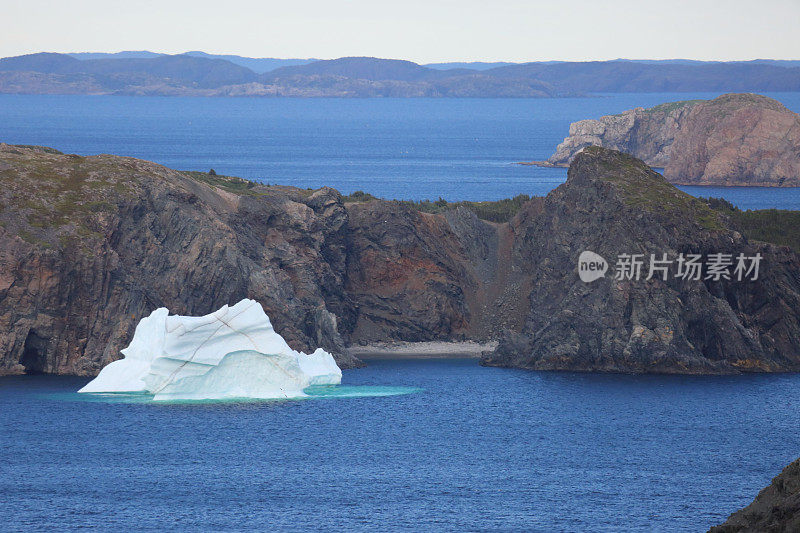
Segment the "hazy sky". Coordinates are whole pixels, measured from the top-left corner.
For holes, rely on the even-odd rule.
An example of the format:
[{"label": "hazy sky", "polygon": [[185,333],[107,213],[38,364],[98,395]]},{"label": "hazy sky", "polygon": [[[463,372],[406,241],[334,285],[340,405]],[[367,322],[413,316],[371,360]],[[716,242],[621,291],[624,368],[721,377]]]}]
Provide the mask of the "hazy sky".
[{"label": "hazy sky", "polygon": [[329,58],[358,55],[408,59],[420,62],[463,60],[584,60],[624,58],[684,58],[718,60],[765,58],[800,59],[800,0],[561,0],[457,0],[415,0],[393,1],[371,0],[280,0],[153,1],[81,0],[0,0],[0,11],[5,22],[0,36],[0,57],[47,50],[61,52],[143,50],[176,53],[192,50],[260,57],[308,57]]}]

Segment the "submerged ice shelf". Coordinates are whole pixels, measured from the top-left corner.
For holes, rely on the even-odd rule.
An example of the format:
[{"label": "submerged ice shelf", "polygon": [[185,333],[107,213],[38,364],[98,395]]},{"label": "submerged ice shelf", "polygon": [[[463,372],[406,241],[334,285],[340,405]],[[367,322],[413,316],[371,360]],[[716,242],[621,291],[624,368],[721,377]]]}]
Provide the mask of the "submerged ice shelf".
[{"label": "submerged ice shelf", "polygon": [[294,351],[273,328],[261,305],[256,301],[245,299],[231,307],[226,305],[214,313],[199,317],[169,315],[167,308],[159,308],[138,323],[131,345],[121,351],[125,357],[104,367],[96,378],[77,392],[84,393],[139,392],[153,394],[153,400],[245,398],[273,399],[305,397],[305,387],[317,385],[339,385],[343,374],[331,355],[320,348],[311,354]]}]

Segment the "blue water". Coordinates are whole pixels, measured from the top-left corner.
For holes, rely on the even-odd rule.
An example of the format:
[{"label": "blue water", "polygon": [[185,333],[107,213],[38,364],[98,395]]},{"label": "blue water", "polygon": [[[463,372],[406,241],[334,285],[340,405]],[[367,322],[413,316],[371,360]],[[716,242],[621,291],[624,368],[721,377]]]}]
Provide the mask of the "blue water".
[{"label": "blue water", "polygon": [[800,375],[761,375],[722,377],[639,376],[533,372],[479,367],[474,360],[416,360],[372,361],[367,368],[344,371],[344,384],[349,387],[376,386],[414,387],[422,390],[411,394],[380,397],[325,398],[279,402],[167,404],[87,401],[71,393],[87,381],[80,378],[33,376],[0,379],[0,529],[72,530],[83,527],[105,530],[384,530],[681,531],[703,531],[749,501],[787,464],[800,454]]},{"label": "blue water", "polygon": [[[521,194],[543,195],[565,180],[566,170],[519,166],[515,162],[547,158],[568,132],[569,122],[668,101],[695,98],[714,98],[718,93],[671,93],[662,94],[615,94],[583,98],[545,99],[294,99],[15,95],[0,95],[0,141],[18,144],[40,144],[83,155],[109,153],[139,157],[184,170],[215,171],[265,182],[309,187],[332,186],[347,194],[360,189],[385,198],[407,199],[494,200]],[[726,188],[685,187],[689,194],[726,197],[742,208],[800,208],[800,189]],[[800,111],[800,93],[769,93],[794,111]]]}]

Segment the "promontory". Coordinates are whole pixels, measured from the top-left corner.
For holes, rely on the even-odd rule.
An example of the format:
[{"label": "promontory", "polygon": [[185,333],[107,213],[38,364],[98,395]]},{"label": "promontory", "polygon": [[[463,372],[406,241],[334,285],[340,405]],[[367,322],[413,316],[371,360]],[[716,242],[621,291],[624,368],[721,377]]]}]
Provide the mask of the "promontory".
[{"label": "promontory", "polygon": [[651,166],[664,169],[664,175],[671,183],[688,185],[757,186],[800,186],[800,116],[773,99],[761,95],[749,94],[726,94],[710,101],[695,100],[666,103],[649,109],[637,108],[619,114],[578,121],[570,125],[569,134],[544,164],[551,166],[567,166],[583,148],[594,145],[622,151],[641,159]]}]

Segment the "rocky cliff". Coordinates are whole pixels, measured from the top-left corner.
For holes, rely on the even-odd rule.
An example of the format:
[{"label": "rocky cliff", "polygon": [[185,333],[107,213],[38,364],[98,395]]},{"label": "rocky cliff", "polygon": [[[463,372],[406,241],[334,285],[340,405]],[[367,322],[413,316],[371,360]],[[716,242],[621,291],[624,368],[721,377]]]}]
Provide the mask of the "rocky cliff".
[{"label": "rocky cliff", "polygon": [[547,161],[550,165],[567,167],[578,152],[589,146],[599,146],[628,153],[657,168],[665,168],[670,158],[670,150],[685,118],[700,101],[691,100],[664,104],[648,109],[639,107],[616,115],[609,115],[596,119],[587,119],[572,123],[569,129],[569,136],[557,147],[555,152]]},{"label": "rocky cliff", "polygon": [[[482,364],[536,369],[620,372],[706,373],[800,370],[800,261],[797,254],[783,247],[753,242],[730,228],[730,221],[704,203],[679,191],[637,158],[591,146],[578,154],[570,167],[567,182],[548,195],[541,209],[531,213],[516,241],[514,253],[517,263],[526,267],[532,286],[526,323],[520,333],[508,333],[501,340],[496,351],[483,357]],[[705,259],[716,253],[763,257],[758,280],[708,279],[705,271],[699,280],[677,278],[677,257],[699,254]],[[591,283],[582,282],[577,273],[578,258],[582,251],[593,251],[610,262],[608,275]],[[615,279],[615,263],[620,254],[642,254],[641,279]],[[647,281],[650,256],[664,258],[673,261],[665,281],[660,272]]]},{"label": "rocky cliff", "polygon": [[[345,347],[379,341],[502,340],[497,350],[483,359],[484,364],[529,368],[640,372],[720,373],[724,372],[797,370],[800,351],[798,255],[784,247],[754,242],[734,231],[730,217],[677,190],[639,161],[619,153],[590,147],[577,157],[564,184],[547,197],[528,200],[509,222],[486,222],[465,205],[428,214],[408,203],[342,196],[332,189],[303,190],[199,173],[177,172],[149,162],[123,157],[65,155],[49,149],[0,145],[0,373],[38,372],[91,375],[120,354],[139,319],[161,305],[181,314],[201,315],[246,297],[260,301],[279,333],[296,349],[307,351],[320,346],[334,353],[342,366],[358,364]],[[691,252],[761,253],[764,257],[759,281],[616,281],[606,278],[585,285],[575,274],[577,255],[588,248],[610,259],[618,253]]]},{"label": "rocky cliff", "polygon": [[777,476],[772,480],[771,484],[762,490],[750,505],[732,514],[726,522],[721,525],[711,528],[710,533],[790,533],[800,531],[800,458],[789,465]]},{"label": "rocky cliff", "polygon": [[501,228],[479,220],[469,211],[452,212],[446,217],[421,214],[396,202],[373,201],[362,204],[345,204],[340,194],[332,189],[308,190],[275,186],[269,187],[237,179],[174,171],[146,161],[114,156],[79,157],[41,148],[0,145],[0,373],[40,372],[93,375],[128,343],[138,320],[162,305],[179,314],[201,315],[246,297],[260,301],[278,331],[294,348],[308,351],[320,345],[336,355],[341,366],[358,364],[345,350],[345,344],[374,340],[410,340],[488,338],[488,325],[508,320],[483,319],[495,309],[483,287],[491,288],[502,268],[484,263],[494,261]]},{"label": "rocky cliff", "polygon": [[119,350],[128,342],[139,319],[162,305],[179,314],[200,315],[247,297],[258,299],[275,322],[276,329],[296,348],[307,350],[320,345],[339,354],[341,363],[348,364],[337,322],[350,320],[348,298],[343,289],[345,262],[344,226],[348,217],[337,193],[329,188],[309,193],[283,188],[266,195],[242,182],[219,180],[219,188],[143,160],[110,156],[82,157],[1,145],[0,150],[0,175],[3,187],[0,197],[0,370],[5,373],[30,372],[93,374],[109,361],[119,358]]},{"label": "rocky cliff", "polygon": [[764,96],[751,94],[726,95],[694,107],[686,117],[672,147],[669,161],[664,172],[665,177],[673,183],[697,185],[800,186],[800,115],[792,112],[776,101]]},{"label": "rocky cliff", "polygon": [[664,177],[676,184],[700,185],[800,186],[800,117],[773,99],[756,94],[728,94],[709,101],[686,101],[663,104],[650,109],[637,108],[618,115],[603,116],[598,120],[584,120],[571,124],[569,134],[546,163],[555,166],[567,166],[579,151],[588,146],[595,145],[623,151],[643,160],[651,166],[664,169]]}]

